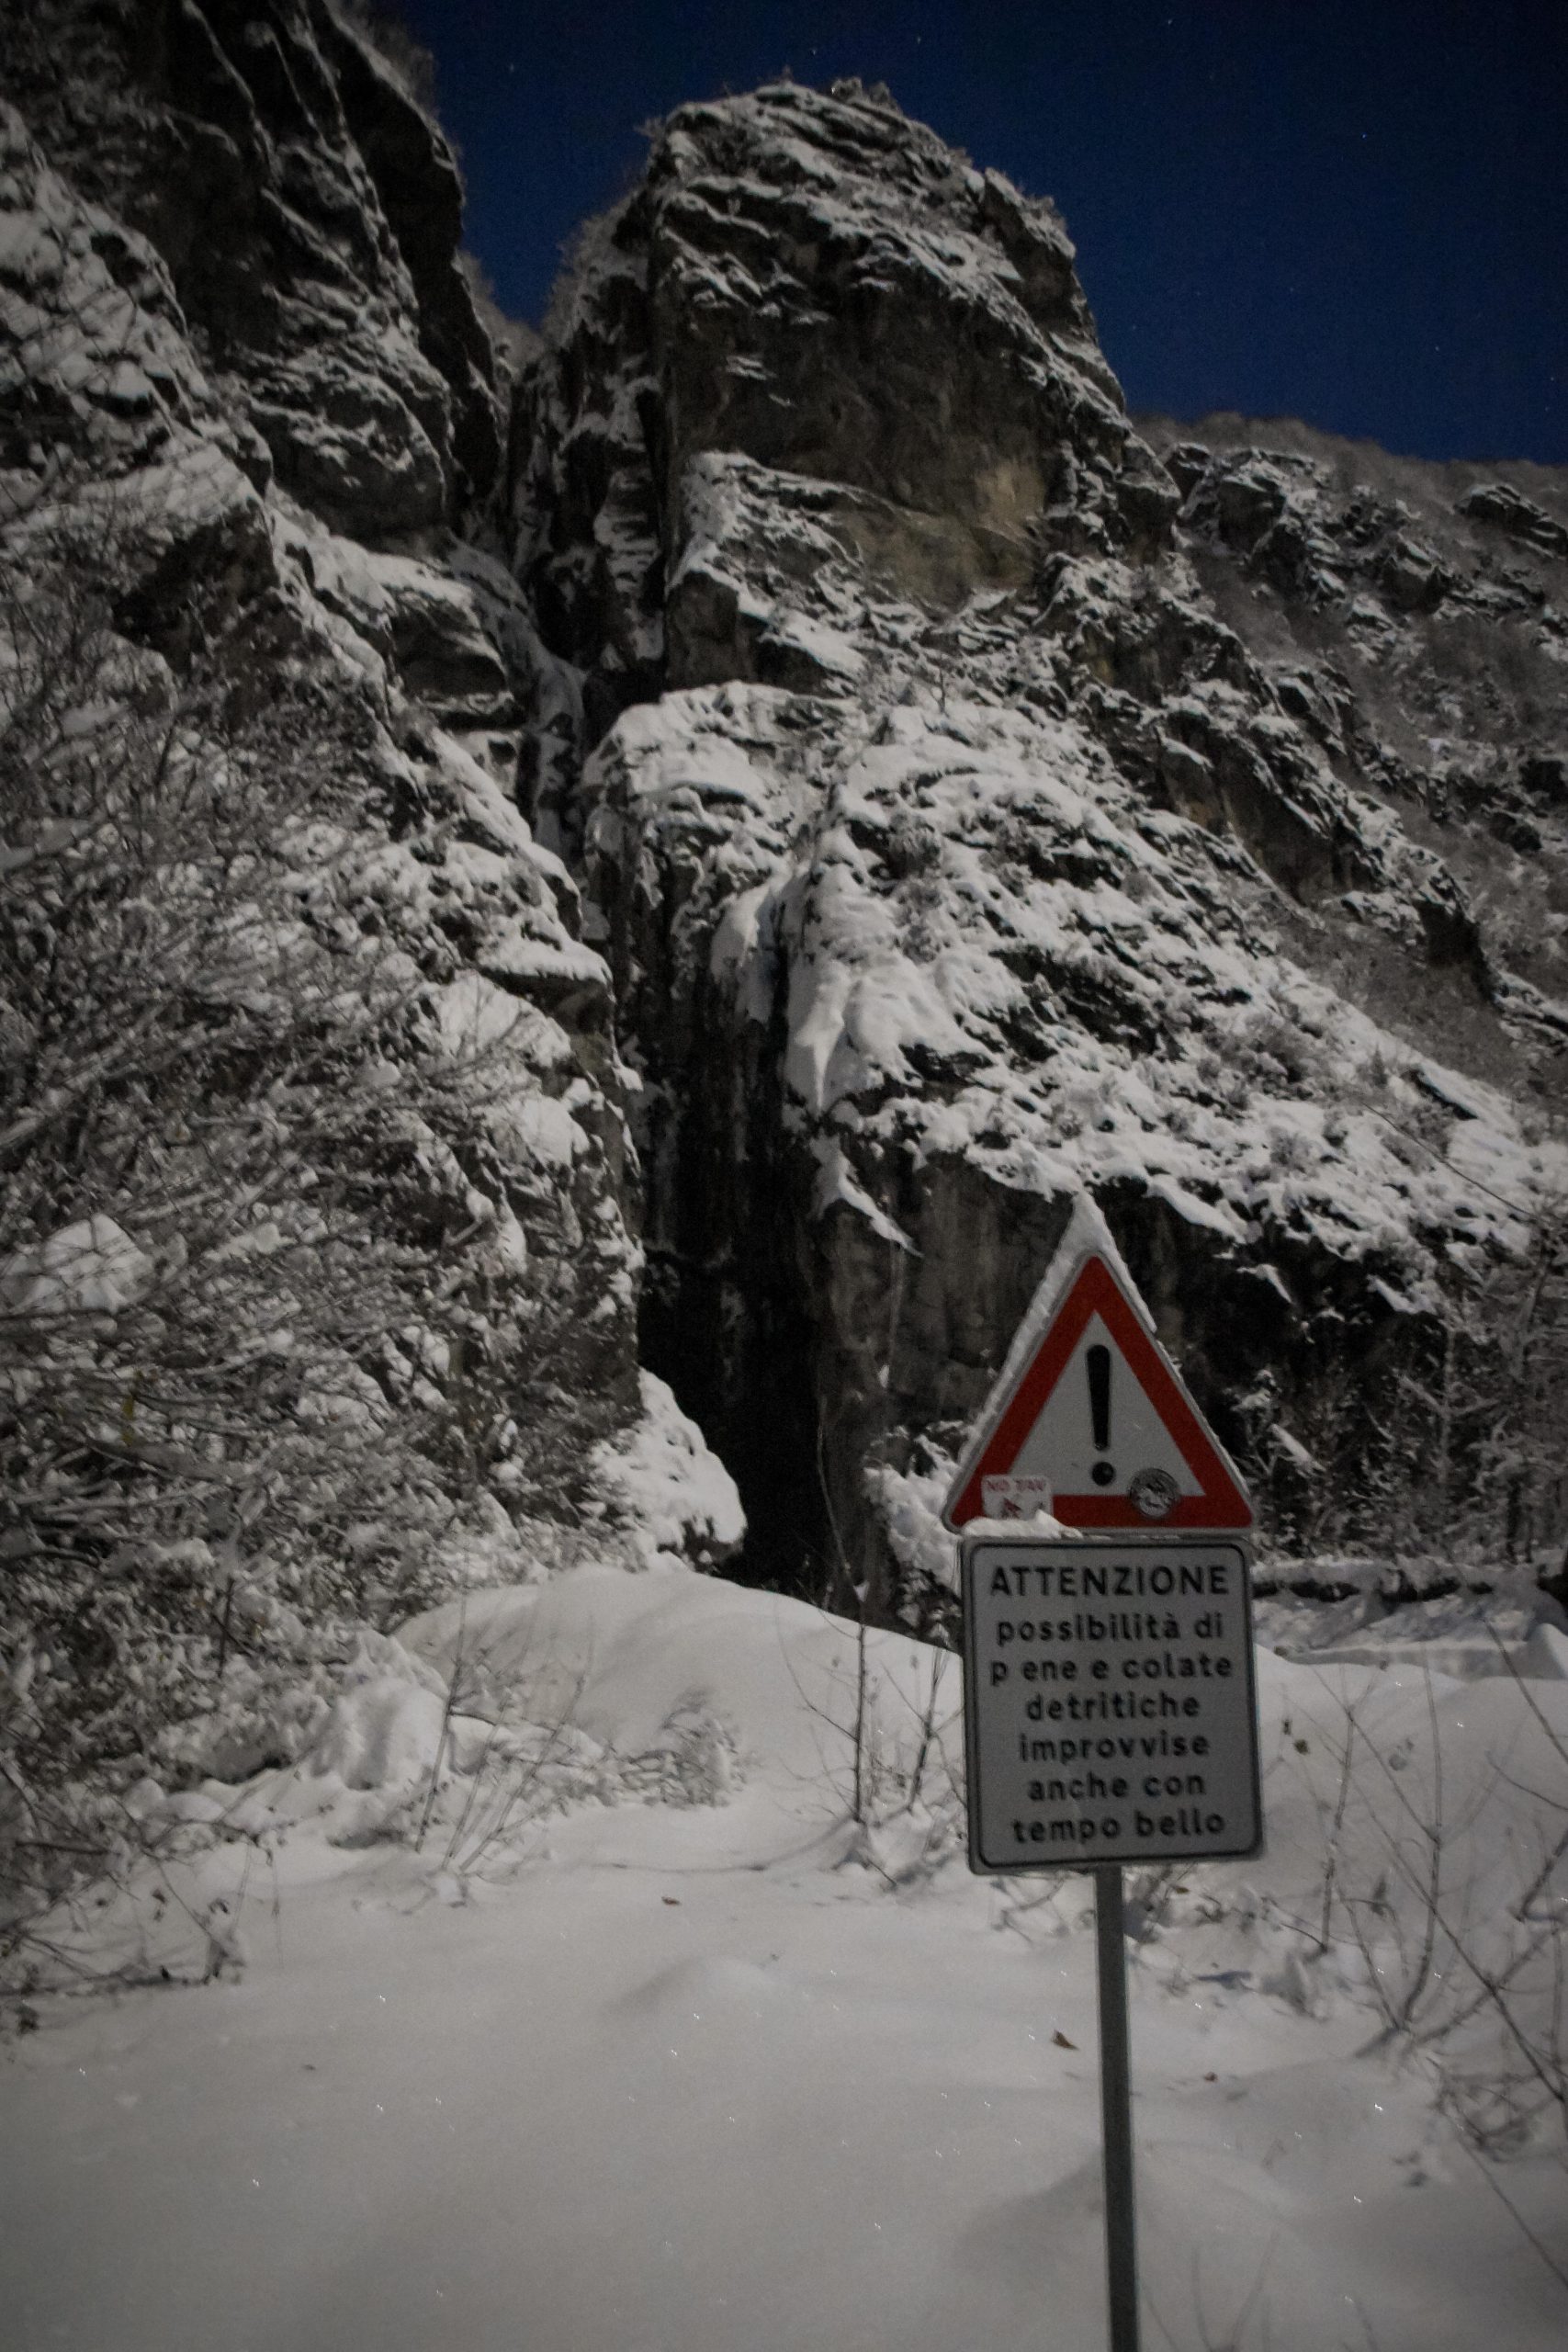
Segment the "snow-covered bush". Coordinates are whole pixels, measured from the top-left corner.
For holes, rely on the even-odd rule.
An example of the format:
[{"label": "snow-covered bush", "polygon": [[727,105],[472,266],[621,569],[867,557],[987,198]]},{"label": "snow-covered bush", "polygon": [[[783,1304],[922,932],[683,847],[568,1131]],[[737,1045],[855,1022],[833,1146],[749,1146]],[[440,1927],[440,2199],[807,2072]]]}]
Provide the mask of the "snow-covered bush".
[{"label": "snow-covered bush", "polygon": [[1499,1639],[1500,1673],[1466,1687],[1462,1702],[1441,1697],[1432,1670],[1357,1693],[1352,1679],[1325,1672],[1311,1717],[1282,1726],[1316,1802],[1325,1859],[1310,1917],[1296,1917],[1291,1963],[1304,1992],[1326,1964],[1359,1959],[1360,1995],[1381,2021],[1380,2043],[1430,2068],[1438,2103],[1471,2146],[1497,2157],[1518,2152],[1538,2132],[1568,2154],[1568,2019],[1563,2004],[1568,1971],[1568,1743],[1555,1680],[1533,1683],[1506,1660]]},{"label": "snow-covered bush", "polygon": [[[1450,1286],[1425,1338],[1368,1413],[1369,1398],[1348,1393],[1336,1405],[1341,1420],[1370,1418],[1379,1442],[1358,1506],[1361,1533],[1399,1554],[1440,1555],[1472,1577],[1526,1566],[1560,1600],[1568,1594],[1568,1199],[1542,1196],[1521,1249],[1512,1254],[1474,1250],[1471,1268]],[[1333,1460],[1332,1437],[1317,1453],[1325,1464]]]},{"label": "snow-covered bush", "polygon": [[147,516],[85,492],[24,535],[0,595],[0,1752],[11,1800],[0,1830],[41,1850],[71,1844],[37,1809],[76,1775],[197,1770],[215,1741],[231,1770],[288,1748],[288,1695],[328,1659],[345,1619],[390,1620],[440,1589],[439,1540],[480,1489],[493,1419],[473,1290],[497,1250],[495,1205],[469,1173],[496,1046],[454,1048],[442,1022],[447,973],[416,960],[369,886],[390,814],[364,805],[375,764],[367,708],[303,661],[270,660],[262,695],[254,654],[222,614],[220,572],[151,630],[126,623]]}]

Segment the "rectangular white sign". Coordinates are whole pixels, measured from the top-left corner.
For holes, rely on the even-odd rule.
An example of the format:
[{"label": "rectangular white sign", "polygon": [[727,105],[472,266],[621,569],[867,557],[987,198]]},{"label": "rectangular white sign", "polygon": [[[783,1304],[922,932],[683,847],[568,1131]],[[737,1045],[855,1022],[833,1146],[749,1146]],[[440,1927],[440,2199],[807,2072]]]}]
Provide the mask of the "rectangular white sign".
[{"label": "rectangular white sign", "polygon": [[1247,1550],[1235,1538],[1035,1539],[1020,1532],[965,1537],[962,1544],[966,1753],[971,1868],[982,1873],[1247,1856],[1258,1850],[1262,1833]]}]

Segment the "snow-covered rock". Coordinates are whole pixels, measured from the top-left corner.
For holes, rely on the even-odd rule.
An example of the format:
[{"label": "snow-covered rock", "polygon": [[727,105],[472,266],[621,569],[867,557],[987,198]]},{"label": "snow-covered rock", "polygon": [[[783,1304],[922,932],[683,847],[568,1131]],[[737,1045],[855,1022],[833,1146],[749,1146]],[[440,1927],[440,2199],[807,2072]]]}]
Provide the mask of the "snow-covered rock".
[{"label": "snow-covered rock", "polygon": [[98,1214],[57,1230],[40,1243],[11,1252],[0,1261],[0,1303],[13,1314],[34,1316],[112,1313],[141,1295],[153,1272],[152,1261],[110,1216]]},{"label": "snow-covered rock", "polygon": [[626,1430],[600,1443],[594,1464],[594,1482],[626,1532],[639,1566],[696,1565],[716,1567],[739,1551],[747,1523],[734,1479],[708,1445],[699,1426],[680,1409],[667,1384],[646,1370],[639,1375],[643,1415]]},{"label": "snow-covered rock", "polygon": [[185,313],[213,353],[228,406],[244,421],[253,463],[338,526],[379,539],[453,520],[459,497],[485,488],[499,462],[500,418],[494,359],[456,260],[462,197],[446,141],[361,35],[324,0],[275,0],[239,9],[220,0],[180,11],[164,42],[152,40],[134,11],[110,12],[89,25],[45,0],[7,46],[12,89],[56,162],[158,249]]},{"label": "snow-covered rock", "polygon": [[[37,1496],[76,1489],[32,1474],[0,1620],[0,1649],[37,1635],[27,1757],[51,1774],[84,1706],[87,1750],[152,1741],[172,1770],[252,1766],[298,1745],[277,1735],[279,1689],[336,1639],[322,1589],[383,1615],[464,1579],[476,1550],[501,1558],[497,1515],[570,1526],[594,1506],[594,1448],[640,1421],[630,1166],[605,958],[584,936],[579,888],[516,807],[522,746],[572,694],[485,526],[502,431],[497,365],[457,259],[461,189],[446,140],[378,53],[329,0],[180,8],[152,40],[144,10],[82,11],[48,1],[8,29],[0,164],[0,594],[27,622],[1,632],[6,681],[51,629],[91,673],[92,695],[34,744],[26,692],[6,696],[6,751],[38,788],[0,818],[6,940],[48,931],[58,878],[104,839],[101,778],[137,760],[159,713],[190,710],[191,766],[219,765],[269,875],[267,913],[247,959],[243,916],[224,909],[224,949],[140,1006],[135,921],[107,892],[104,923],[127,922],[130,1012],[117,1005],[69,1052],[73,1003],[12,1003],[12,967],[0,973],[0,1125],[13,1155],[96,1082],[124,1097],[116,1041],[151,1029],[159,1069],[286,1009],[290,969],[334,958],[342,1002],[386,1014],[378,1053],[304,1073],[246,1045],[200,1118],[215,1162],[279,1118],[279,1194],[238,1183],[232,1231],[195,1232],[173,1170],[194,1136],[154,1082],[139,1113],[138,1156],[75,1157],[67,1181],[36,1151],[0,1211],[1,1304],[0,1430],[39,1443],[39,1394],[117,1452],[142,1513],[136,1544],[52,1532],[75,1568],[62,1580],[28,1524]],[[343,1204],[348,1157],[370,1294],[395,1265],[396,1303],[367,1310],[350,1361],[304,1346],[284,1303],[258,1358],[283,1422],[238,1392],[213,1471],[166,1408],[192,1360],[191,1302],[289,1276]],[[395,1455],[406,1420],[401,1470],[354,1504],[352,1464],[301,1515],[296,1478],[263,1467],[299,1437]],[[195,1374],[263,1342],[245,1319],[201,1339]],[[181,1543],[228,1529],[199,1575],[171,1570]],[[182,888],[178,857],[152,846],[159,888]]]},{"label": "snow-covered rock", "polygon": [[[718,1565],[745,1536],[745,1572],[926,1625],[952,1619],[943,1480],[1077,1197],[1096,1197],[1186,1374],[1287,1541],[1351,1542],[1386,1470],[1420,1467],[1409,1406],[1464,1286],[1518,1261],[1565,1173],[1547,1105],[1563,1038],[1562,483],[1534,469],[1415,469],[1287,429],[1135,427],[1104,358],[1061,219],[853,82],[820,94],[786,81],[673,114],[631,194],[588,231],[512,406],[458,261],[459,187],[450,149],[355,17],[328,0],[193,0],[146,43],[135,12],[41,5],[17,37],[0,142],[0,517],[10,576],[36,594],[63,519],[106,532],[113,677],[72,734],[167,707],[198,675],[240,731],[276,710],[286,755],[239,761],[285,879],[268,956],[333,956],[396,983],[400,1021],[355,1073],[355,1195],[398,1259],[400,1301],[350,1363],[297,1362],[288,1430],[382,1442],[401,1409],[439,1419],[417,1492],[328,1510],[322,1552],[374,1608],[594,1560]],[[134,1557],[168,1586],[197,1693],[219,1623],[276,1662],[312,1639],[299,1568],[216,1505],[203,1574],[168,1568],[209,1532],[205,1501]],[[159,1284],[187,1278],[183,1232],[149,1234],[116,1193],[51,1206],[43,1186],[0,1252],[27,1301],[60,1232],[109,1219],[153,1271],[98,1290],[104,1314],[147,1317],[93,1393],[130,1451]],[[320,1161],[288,1204],[261,1199],[209,1254],[236,1284],[296,1246],[317,1176],[344,1182],[333,1078],[293,1090],[322,1116]],[[34,1708],[68,1690],[80,1612],[40,1582]],[[231,963],[201,975],[203,1020],[261,1019],[272,1000]],[[247,1658],[245,1753],[293,1753]],[[73,846],[51,828],[0,853],[7,877]],[[26,1019],[0,1003],[0,1046],[26,1053]],[[299,1341],[280,1316],[265,1361],[293,1365]]]},{"label": "snow-covered rock", "polygon": [[575,788],[557,772],[536,809],[581,869],[640,1086],[648,1349],[739,1477],[757,1567],[941,1614],[941,1535],[914,1518],[956,1451],[1082,1186],[1099,1197],[1194,1387],[1284,1523],[1303,1516],[1325,1476],[1355,1489],[1382,1417],[1353,1406],[1422,1358],[1454,1284],[1523,1243],[1562,1159],[1522,1115],[1544,1027],[1424,824],[1354,751],[1358,720],[1333,663],[1280,660],[1218,575],[1235,552],[1324,582],[1339,558],[1350,633],[1410,632],[1455,594],[1449,540],[1411,514],[1366,518],[1311,457],[1174,451],[1167,469],[1134,431],[1100,354],[1060,220],[852,85],[821,95],[787,82],[672,115],[637,190],[587,238],[522,404],[533,438],[514,491],[519,564],[553,650],[581,669],[592,750]]}]

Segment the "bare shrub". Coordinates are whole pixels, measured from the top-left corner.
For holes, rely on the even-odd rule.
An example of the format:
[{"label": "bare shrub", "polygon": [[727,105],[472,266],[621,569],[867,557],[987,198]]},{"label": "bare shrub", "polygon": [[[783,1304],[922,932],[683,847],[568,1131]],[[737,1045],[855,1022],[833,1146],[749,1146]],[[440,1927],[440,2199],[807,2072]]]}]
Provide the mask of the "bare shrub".
[{"label": "bare shrub", "polygon": [[93,1774],[252,1768],[288,1736],[278,1713],[351,1615],[386,1622],[439,1590],[439,1543],[494,1451],[495,1408],[476,1378],[450,1392],[444,1379],[468,1314],[471,1246],[491,1210],[464,1170],[502,1041],[456,1042],[443,1028],[438,989],[375,899],[376,809],[362,807],[369,762],[364,707],[283,663],[265,701],[217,622],[194,612],[178,668],[118,626],[144,515],[85,497],[33,530],[0,595],[0,1760],[19,1805]]},{"label": "bare shrub", "polygon": [[[1431,2067],[1438,2103],[1473,2154],[1497,2162],[1528,2146],[1544,2123],[1568,2156],[1568,1912],[1552,1884],[1568,1853],[1568,1743],[1525,1679],[1514,1674],[1520,1718],[1505,1748],[1461,1781],[1447,1768],[1436,1695],[1427,1678],[1425,1737],[1413,1732],[1393,1742],[1366,1721],[1359,1703],[1329,1688],[1333,1723],[1316,1727],[1334,1770],[1334,1801],[1324,1804],[1325,1860],[1319,1906],[1297,1927],[1317,1956],[1341,1944],[1359,1952],[1367,1996],[1381,2019],[1376,2043]],[[1533,1839],[1516,1834],[1521,1793],[1536,1826]]]}]

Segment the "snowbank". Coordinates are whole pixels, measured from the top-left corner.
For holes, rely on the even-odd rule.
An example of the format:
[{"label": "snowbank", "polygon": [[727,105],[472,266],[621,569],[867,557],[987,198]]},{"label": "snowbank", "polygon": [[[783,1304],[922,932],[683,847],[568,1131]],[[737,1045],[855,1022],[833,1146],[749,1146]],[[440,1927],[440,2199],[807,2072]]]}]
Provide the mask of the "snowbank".
[{"label": "snowbank", "polygon": [[[143,1804],[164,1822],[163,1963],[206,1984],[95,2005],[34,2001],[34,2030],[11,2044],[0,2136],[0,2289],[20,2345],[113,2342],[117,2352],[311,2352],[373,2340],[383,2352],[933,2352],[1048,2332],[1053,2352],[1102,2352],[1103,2335],[1093,1950],[1086,1878],[976,1882],[933,1826],[955,1826],[955,1661],[892,1634],[868,1637],[807,1606],[671,1566],[643,1577],[590,1566],[525,1589],[471,1594],[358,1651],[291,1787],[336,1793],[315,1826],[273,1778]],[[1540,1868],[1543,1838],[1560,1837],[1568,1684],[1457,1680],[1412,1666],[1390,1635],[1383,1665],[1259,1660],[1268,1849],[1252,1862],[1128,1875],[1141,2267],[1150,2341],[1305,2352],[1371,2341],[1384,2352],[1547,2352],[1562,2341],[1562,2291],[1527,2233],[1562,2258],[1562,2177],[1550,2123],[1533,2124],[1453,1948],[1506,1934],[1545,1949],[1568,1883]],[[501,1740],[522,1798],[471,1868],[450,1844],[489,1743]],[[352,1851],[323,1844],[349,1795],[378,1803],[402,1791],[418,1800]],[[1541,2016],[1529,1965],[1491,1943],[1526,2030]],[[1408,2001],[1422,2042],[1378,2030]],[[864,1826],[852,1823],[860,1692]]]}]

